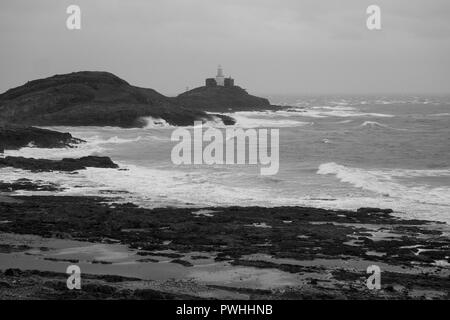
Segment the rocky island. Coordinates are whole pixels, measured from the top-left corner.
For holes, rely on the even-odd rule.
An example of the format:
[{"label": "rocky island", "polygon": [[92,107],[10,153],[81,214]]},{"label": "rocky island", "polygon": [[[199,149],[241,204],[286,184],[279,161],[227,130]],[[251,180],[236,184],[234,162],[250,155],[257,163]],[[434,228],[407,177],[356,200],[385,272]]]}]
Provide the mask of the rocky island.
[{"label": "rocky island", "polygon": [[249,94],[242,88],[238,86],[229,87],[217,86],[213,87],[203,86],[183,93],[176,97],[176,101],[180,104],[192,110],[199,110],[213,112],[228,112],[243,111],[266,110],[274,108],[267,99],[254,96]]},{"label": "rocky island", "polygon": [[25,126],[113,126],[126,128],[146,126],[145,117],[163,120],[170,125],[179,126],[190,126],[196,121],[208,121],[220,118],[225,125],[234,124],[234,120],[228,116],[216,114],[210,112],[226,112],[244,110],[267,109],[271,107],[268,100],[250,95],[243,89],[237,86],[227,87],[222,86],[210,87],[200,87],[175,97],[167,97],[152,89],[136,87],[108,72],[83,71],[60,75],[28,82],[24,85],[11,89],[0,95],[0,122]]},{"label": "rocky island", "polygon": [[272,106],[267,99],[251,95],[244,89],[236,85],[234,79],[230,77],[225,77],[222,67],[218,65],[217,74],[214,78],[206,78],[204,86],[193,89],[179,95],[174,99],[180,104],[192,110],[199,110],[211,112],[223,112],[252,111],[268,110],[270,109],[279,108],[279,106]]}]

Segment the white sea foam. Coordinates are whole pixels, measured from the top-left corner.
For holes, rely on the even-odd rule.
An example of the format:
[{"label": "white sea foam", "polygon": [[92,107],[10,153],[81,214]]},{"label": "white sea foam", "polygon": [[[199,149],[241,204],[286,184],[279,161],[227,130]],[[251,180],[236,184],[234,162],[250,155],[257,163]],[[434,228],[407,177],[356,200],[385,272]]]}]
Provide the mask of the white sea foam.
[{"label": "white sea foam", "polygon": [[5,156],[10,156],[31,158],[40,159],[53,159],[51,160],[66,158],[77,158],[99,154],[107,149],[109,145],[131,143],[142,140],[141,136],[127,139],[115,136],[108,138],[102,138],[98,136],[92,136],[90,137],[84,138],[87,142],[65,148],[45,148],[25,147],[18,150],[5,150]]},{"label": "white sea foam", "polygon": [[24,157],[28,158],[43,159],[49,159],[54,160],[66,158],[78,158],[92,155],[96,155],[100,153],[106,149],[98,145],[93,144],[85,143],[72,148],[32,148],[28,147],[22,148],[18,150],[5,150],[5,156]]},{"label": "white sea foam", "polygon": [[136,142],[142,140],[142,136],[138,136],[134,138],[128,138],[130,139],[124,138],[119,138],[118,136],[114,136],[106,139],[101,139],[100,137],[96,136],[87,139],[90,141],[94,144],[119,144]]},{"label": "white sea foam", "polygon": [[[142,119],[148,124],[146,125],[145,129],[152,129],[177,128],[177,126],[173,126],[168,123],[163,119],[150,117],[146,117]],[[202,126],[205,127],[223,127],[225,126],[221,118],[213,115],[210,115],[211,119],[201,119],[198,121],[202,121]],[[193,124],[189,126],[183,126],[186,128],[192,128],[196,125]]]},{"label": "white sea foam", "polygon": [[225,126],[221,118],[213,115],[211,115],[211,118],[213,119],[203,120],[202,123],[202,127],[225,127]]},{"label": "white sea foam", "polygon": [[433,177],[450,176],[450,170],[410,170],[404,169],[398,170],[394,169],[380,170],[369,170],[358,168],[352,168],[337,164],[333,162],[320,165],[319,169],[317,173],[324,175],[330,174],[335,176],[342,182],[349,183],[356,187],[371,191],[386,197],[393,197],[426,204],[432,204],[450,206],[450,188],[446,186],[444,187],[434,187],[419,185],[414,185],[410,186],[400,183],[396,178],[419,177]]},{"label": "white sea foam", "polygon": [[351,194],[344,197],[336,197],[332,195],[316,196],[302,196],[276,193],[275,190],[262,188],[255,186],[251,188],[241,186],[227,185],[220,182],[231,172],[217,172],[187,171],[163,168],[150,168],[120,163],[121,169],[89,168],[79,171],[75,174],[56,172],[42,172],[36,173],[18,169],[0,168],[0,180],[11,182],[21,178],[58,184],[66,190],[55,192],[20,191],[15,193],[25,195],[40,194],[73,195],[78,196],[88,195],[108,197],[114,197],[114,201],[132,202],[147,208],[173,206],[183,207],[224,206],[239,204],[241,206],[264,206],[268,207],[292,205],[320,207],[334,209],[356,209],[364,206],[391,208],[410,218],[437,220],[449,222],[448,209],[450,205],[449,187],[433,188],[421,186],[410,188],[393,179],[397,177],[434,176],[450,175],[450,170],[367,170],[347,167],[333,163],[322,164],[317,172],[322,175],[328,174],[336,176],[340,181],[349,183],[356,187],[371,191],[376,194],[364,196]]},{"label": "white sea foam", "polygon": [[377,113],[367,112],[363,112],[353,107],[345,106],[333,106],[335,107],[327,106],[315,106],[317,107],[305,108],[292,108],[287,111],[298,113],[296,114],[303,117],[321,118],[334,117],[382,117],[380,118],[395,117],[390,114]]},{"label": "white sea foam", "polygon": [[33,195],[40,194],[44,195],[55,194],[57,195],[66,193],[70,191],[71,192],[78,195],[99,195],[102,191],[102,186],[94,180],[89,180],[82,174],[76,174],[61,172],[35,172],[19,169],[8,168],[0,168],[0,181],[9,182],[13,182],[19,179],[26,178],[36,183],[43,182],[57,184],[60,188],[64,188],[66,190],[57,192],[39,191],[40,192],[32,191],[16,191],[15,194],[26,195]]},{"label": "white sea foam", "polygon": [[360,126],[361,127],[373,127],[371,128],[376,127],[387,128],[388,126],[375,121],[367,121],[363,122]]},{"label": "white sea foam", "polygon": [[441,117],[446,116],[450,116],[450,113],[437,113],[435,114],[431,114],[431,116]]},{"label": "white sea foam", "polygon": [[307,122],[296,120],[286,120],[285,117],[293,116],[293,113],[278,111],[258,111],[254,112],[240,112],[223,114],[234,118],[236,121],[235,127],[251,128],[262,127],[296,127],[308,125],[312,124],[311,122]]},{"label": "white sea foam", "polygon": [[365,169],[348,167],[334,163],[325,163],[320,166],[317,173],[323,175],[333,175],[342,182],[347,183],[366,192],[371,192],[365,196],[355,196],[354,194],[344,197],[339,197],[332,201],[319,201],[315,204],[310,205],[326,208],[355,209],[362,207],[375,207],[390,208],[395,210],[395,215],[408,219],[421,219],[433,221],[442,221],[450,224],[450,218],[449,214],[450,206],[450,187],[446,186],[436,187],[414,183],[414,178],[407,184],[405,178],[430,177],[450,177],[450,169],[426,170],[390,169],[367,170]]},{"label": "white sea foam", "polygon": [[[99,184],[103,190],[112,190],[116,192],[126,191],[130,194],[121,195],[126,198],[126,200],[134,202],[146,207],[171,206],[184,206],[188,205],[197,206],[222,205],[230,205],[237,202],[243,205],[249,205],[260,199],[264,199],[266,195],[257,190],[249,190],[244,188],[227,186],[213,182],[213,173],[206,174],[202,172],[191,172],[179,170],[172,170],[156,169],[122,163],[119,162],[120,167],[127,170],[115,170],[99,168],[89,168],[79,172],[88,180]],[[80,190],[72,188],[65,192],[68,193]]]},{"label": "white sea foam", "polygon": [[269,196],[261,190],[222,185],[213,181],[214,176],[220,176],[220,172],[215,173],[193,172],[178,170],[155,169],[123,163],[115,161],[119,164],[120,169],[96,168],[88,168],[84,170],[77,171],[76,174],[61,172],[32,172],[25,170],[9,168],[0,168],[0,181],[11,182],[24,178],[28,179],[34,182],[42,182],[53,183],[65,189],[57,192],[17,191],[16,194],[23,195],[41,195],[74,196],[91,196],[114,197],[115,201],[132,202],[147,208],[174,206],[184,207],[189,206],[197,207],[203,206],[231,205],[238,203],[242,206],[268,203]]},{"label": "white sea foam", "polygon": [[385,124],[380,123],[375,121],[365,121],[358,127],[362,128],[367,127],[372,129],[376,129],[378,128],[395,130],[402,131],[408,131],[408,129],[397,128],[391,127]]},{"label": "white sea foam", "polygon": [[173,127],[165,120],[160,118],[156,118],[148,116],[149,117],[143,117],[142,120],[144,120],[146,124],[145,129],[165,128],[169,128]]}]

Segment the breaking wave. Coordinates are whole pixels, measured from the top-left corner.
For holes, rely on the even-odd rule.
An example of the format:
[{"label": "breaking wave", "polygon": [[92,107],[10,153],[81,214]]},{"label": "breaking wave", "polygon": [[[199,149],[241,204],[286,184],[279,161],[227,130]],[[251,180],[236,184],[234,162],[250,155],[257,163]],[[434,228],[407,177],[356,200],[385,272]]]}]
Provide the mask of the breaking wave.
[{"label": "breaking wave", "polygon": [[112,197],[115,202],[132,202],[147,208],[175,206],[182,207],[190,206],[194,207],[205,206],[231,205],[238,203],[243,206],[257,204],[270,206],[269,198],[264,190],[251,189],[235,186],[229,186],[214,182],[214,175],[220,176],[221,173],[188,172],[180,170],[167,170],[127,164],[115,161],[119,164],[120,169],[97,168],[89,168],[79,171],[75,174],[60,172],[32,172],[20,169],[0,168],[1,181],[10,182],[23,178],[36,182],[43,181],[56,184],[65,190],[55,192],[37,191],[17,191],[16,194],[26,195],[47,194],[62,196],[93,196]]},{"label": "breaking wave", "polygon": [[150,117],[143,117],[142,120],[145,121],[146,125],[144,128],[145,129],[165,128],[170,128],[174,127],[170,125],[166,120],[159,118],[155,118],[148,116]]},{"label": "breaking wave", "polygon": [[361,128],[367,127],[365,128],[380,129],[387,129],[403,131],[409,131],[406,129],[396,128],[374,121],[366,121],[359,126]]},{"label": "breaking wave", "polygon": [[450,204],[450,187],[435,188],[420,186],[409,187],[395,178],[424,177],[450,177],[450,169],[434,170],[369,170],[348,167],[334,163],[321,164],[317,173],[321,175],[333,175],[340,181],[376,194],[349,193],[345,196],[329,195],[325,192],[321,195],[291,195],[261,186],[249,187],[224,184],[223,181],[229,181],[231,172],[192,171],[176,170],[172,168],[152,168],[115,161],[121,169],[88,168],[75,174],[59,172],[41,172],[37,173],[18,169],[0,168],[0,180],[9,181],[25,178],[35,181],[52,182],[65,189],[58,192],[19,191],[15,194],[29,195],[34,194],[48,194],[66,196],[95,196],[110,197],[113,202],[132,202],[138,205],[149,208],[170,206],[178,207],[228,206],[238,204],[242,206],[264,206],[268,207],[296,205],[328,208],[333,209],[355,209],[365,206],[391,208],[402,214],[415,218],[445,221],[449,222],[448,211]]},{"label": "breaking wave", "polygon": [[299,108],[291,108],[287,110],[290,112],[295,112],[298,116],[317,118],[338,117],[342,118],[343,117],[380,117],[385,118],[390,117],[394,117],[393,115],[380,113],[363,112],[354,107],[346,106],[314,106],[316,107],[306,108],[303,107]]},{"label": "breaking wave", "polygon": [[444,116],[450,116],[450,113],[438,113],[434,114],[431,114],[431,116],[435,116],[439,117]]},{"label": "breaking wave", "polygon": [[288,112],[288,113],[280,111],[261,111],[245,112],[244,111],[240,112],[223,114],[234,118],[236,122],[235,126],[238,127],[248,128],[265,127],[296,127],[308,125],[312,125],[314,123],[296,120],[286,119],[285,118],[294,114]]},{"label": "breaking wave", "polygon": [[51,159],[53,160],[65,158],[78,158],[92,155],[96,155],[108,149],[108,145],[121,144],[137,142],[144,139],[140,136],[133,138],[120,138],[116,136],[104,139],[97,136],[93,136],[83,139],[87,142],[65,148],[37,148],[30,146],[22,148],[18,150],[5,150],[4,155],[7,156],[22,157],[40,159]]},{"label": "breaking wave", "polygon": [[321,175],[334,175],[342,182],[349,183],[355,187],[374,192],[380,196],[397,198],[420,203],[450,206],[450,189],[448,186],[436,187],[432,187],[418,184],[408,185],[403,182],[406,178],[417,177],[441,177],[446,176],[450,177],[450,169],[438,170],[417,170],[399,169],[369,170],[365,169],[348,167],[331,162],[320,165],[317,173]]}]

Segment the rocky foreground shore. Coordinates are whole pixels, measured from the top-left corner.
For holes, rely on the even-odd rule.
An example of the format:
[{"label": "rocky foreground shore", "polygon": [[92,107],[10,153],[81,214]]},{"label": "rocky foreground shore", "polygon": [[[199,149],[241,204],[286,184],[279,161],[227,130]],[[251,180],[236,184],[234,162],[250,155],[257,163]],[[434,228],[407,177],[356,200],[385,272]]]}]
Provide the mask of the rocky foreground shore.
[{"label": "rocky foreground shore", "polygon": [[[450,299],[450,230],[447,224],[426,221],[401,219],[392,215],[391,209],[363,208],[357,211],[341,211],[296,207],[261,208],[257,207],[178,208],[144,209],[131,204],[114,203],[114,199],[93,197],[36,196],[4,196],[0,197],[0,228],[2,264],[3,271],[0,275],[0,298],[73,299],[166,299],[189,298],[296,299]],[[63,256],[54,247],[58,241],[83,241],[87,252],[102,245],[101,253],[121,245],[127,253],[126,274],[120,271],[125,262],[117,258],[102,260],[73,255]],[[65,268],[73,263],[81,265],[83,270],[99,266],[83,276],[84,286],[80,291],[67,290]],[[366,285],[367,278],[366,267],[377,264],[381,270],[381,290],[369,290]],[[135,276],[128,275],[135,270],[153,270],[184,275],[170,279],[157,278],[156,272],[144,277],[137,271]],[[46,245],[23,241],[14,238],[29,235],[45,240]],[[31,259],[25,270],[20,270],[20,259]],[[45,271],[43,262],[52,263]]]}]

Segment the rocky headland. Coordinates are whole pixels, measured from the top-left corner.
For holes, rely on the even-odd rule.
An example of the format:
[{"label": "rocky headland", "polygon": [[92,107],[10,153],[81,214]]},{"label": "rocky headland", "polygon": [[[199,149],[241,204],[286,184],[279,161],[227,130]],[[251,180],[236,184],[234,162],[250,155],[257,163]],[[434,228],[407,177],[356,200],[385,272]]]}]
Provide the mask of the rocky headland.
[{"label": "rocky headland", "polygon": [[152,89],[136,87],[108,72],[85,71],[53,76],[48,78],[31,81],[21,86],[11,89],[0,95],[0,123],[18,124],[24,126],[114,126],[126,128],[137,127],[143,127],[147,125],[146,117],[163,120],[170,125],[179,126],[186,126],[193,125],[194,121],[213,121],[219,118],[226,125],[234,124],[232,117],[211,113],[216,112],[227,112],[247,110],[261,110],[273,108],[267,99],[257,97],[250,95],[243,89],[237,86],[229,88],[221,87],[210,88],[206,87],[200,87],[182,94],[176,97],[167,97]]}]

